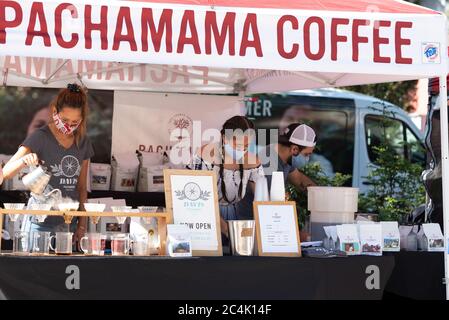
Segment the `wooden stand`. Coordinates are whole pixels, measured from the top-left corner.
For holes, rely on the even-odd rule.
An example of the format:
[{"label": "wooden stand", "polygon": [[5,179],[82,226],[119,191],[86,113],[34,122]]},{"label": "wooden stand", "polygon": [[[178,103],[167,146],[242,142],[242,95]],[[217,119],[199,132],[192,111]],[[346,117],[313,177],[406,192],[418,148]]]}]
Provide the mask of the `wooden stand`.
[{"label": "wooden stand", "polygon": [[[0,209],[0,231],[3,225],[3,216],[7,214],[30,215],[60,216],[67,221],[73,219],[73,217],[134,217],[153,218],[157,218],[158,222],[158,231],[160,238],[160,245],[159,256],[166,256],[167,231],[167,224],[170,219],[170,215],[166,213],[151,213],[111,212],[97,212],[75,211],[58,211],[50,210],[52,211],[30,210],[22,210]],[[0,249],[2,238],[0,235]]]}]

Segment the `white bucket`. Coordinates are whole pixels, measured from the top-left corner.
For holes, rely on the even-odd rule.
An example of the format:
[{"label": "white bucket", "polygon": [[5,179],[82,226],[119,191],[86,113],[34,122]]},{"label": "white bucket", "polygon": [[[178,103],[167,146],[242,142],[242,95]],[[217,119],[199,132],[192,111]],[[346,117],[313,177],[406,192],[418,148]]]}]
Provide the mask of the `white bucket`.
[{"label": "white bucket", "polygon": [[332,225],[343,224],[350,224],[354,223],[355,219],[355,214],[352,212],[322,212],[312,211],[311,213],[311,217],[310,219],[311,223],[320,223]]},{"label": "white bucket", "polygon": [[308,187],[308,210],[312,212],[350,212],[355,213],[358,209],[358,188],[336,187]]}]

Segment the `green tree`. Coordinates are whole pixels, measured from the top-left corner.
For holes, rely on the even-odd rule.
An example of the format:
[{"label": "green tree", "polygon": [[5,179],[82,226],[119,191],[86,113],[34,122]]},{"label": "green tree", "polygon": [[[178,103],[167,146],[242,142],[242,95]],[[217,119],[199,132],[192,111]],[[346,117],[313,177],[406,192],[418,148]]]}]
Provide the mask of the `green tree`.
[{"label": "green tree", "polygon": [[410,81],[396,82],[386,83],[382,83],[365,85],[359,86],[353,86],[345,87],[344,89],[360,93],[378,98],[387,101],[400,107],[409,112],[412,111],[412,107],[410,103],[416,91],[417,87],[417,80]]},{"label": "green tree", "polygon": [[[371,187],[368,192],[359,196],[359,212],[378,213],[380,221],[394,221],[403,222],[406,215],[408,215],[412,210],[425,202],[425,189],[421,179],[421,174],[424,169],[422,164],[412,163],[410,159],[406,158],[401,150],[398,151],[389,137],[388,130],[395,125],[394,120],[396,116],[395,112],[389,110],[388,106],[383,103],[376,103],[371,107],[377,110],[382,110],[383,114],[382,120],[380,124],[382,134],[377,146],[372,146],[374,153],[374,164],[370,164],[370,172],[365,179],[365,183]],[[420,144],[406,143],[403,148],[409,150],[421,148]]]},{"label": "green tree", "polygon": [[359,196],[359,211],[373,213],[378,213],[380,221],[394,221],[403,222],[405,216],[409,214],[413,209],[425,202],[425,190],[420,178],[423,169],[420,165],[411,163],[401,155],[396,154],[390,146],[384,144],[379,147],[374,147],[377,156],[376,165],[372,167],[370,174],[366,177],[366,181],[371,187],[367,193]]}]

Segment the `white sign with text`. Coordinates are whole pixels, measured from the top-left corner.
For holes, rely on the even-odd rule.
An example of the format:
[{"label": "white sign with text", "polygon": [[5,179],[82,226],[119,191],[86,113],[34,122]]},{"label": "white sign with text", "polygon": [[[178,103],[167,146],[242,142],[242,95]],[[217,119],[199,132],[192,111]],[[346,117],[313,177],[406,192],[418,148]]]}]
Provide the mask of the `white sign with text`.
[{"label": "white sign with text", "polygon": [[174,223],[185,225],[190,229],[192,240],[192,249],[196,251],[214,251],[218,249],[219,245],[217,234],[217,220],[215,207],[214,184],[212,176],[195,176],[173,175],[170,178],[172,195],[173,213]]}]

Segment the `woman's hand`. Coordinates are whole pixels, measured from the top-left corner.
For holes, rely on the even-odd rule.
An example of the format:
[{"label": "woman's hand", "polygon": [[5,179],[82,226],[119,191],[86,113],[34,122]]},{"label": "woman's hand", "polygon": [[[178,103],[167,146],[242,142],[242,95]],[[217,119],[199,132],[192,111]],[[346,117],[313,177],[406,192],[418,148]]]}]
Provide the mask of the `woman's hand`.
[{"label": "woman's hand", "polygon": [[29,153],[21,158],[22,163],[26,166],[35,166],[39,165],[39,160],[38,156],[34,153]]}]

